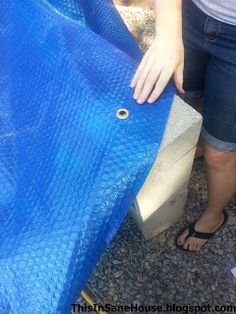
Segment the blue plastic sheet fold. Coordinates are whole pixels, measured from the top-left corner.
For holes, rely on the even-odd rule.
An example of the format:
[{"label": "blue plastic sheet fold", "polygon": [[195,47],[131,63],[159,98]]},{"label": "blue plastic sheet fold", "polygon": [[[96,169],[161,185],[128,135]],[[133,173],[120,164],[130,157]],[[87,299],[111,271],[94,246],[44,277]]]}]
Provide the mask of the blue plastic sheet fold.
[{"label": "blue plastic sheet fold", "polygon": [[[2,0],[0,15],[0,314],[70,314],[71,303],[74,303],[97,261],[119,228],[153,164],[158,152],[165,128],[173,97],[173,88],[169,86],[155,105],[138,106],[132,97],[132,91],[129,85],[142,55],[112,3],[107,0],[53,0],[49,1],[29,0]],[[127,109],[131,115],[125,120],[118,119],[115,112],[121,108]]]}]

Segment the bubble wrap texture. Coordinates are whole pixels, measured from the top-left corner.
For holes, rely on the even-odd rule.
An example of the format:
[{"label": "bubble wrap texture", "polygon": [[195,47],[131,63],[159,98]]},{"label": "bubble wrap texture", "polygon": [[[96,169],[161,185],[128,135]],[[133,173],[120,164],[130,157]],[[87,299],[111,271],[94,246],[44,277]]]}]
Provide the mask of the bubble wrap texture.
[{"label": "bubble wrap texture", "polygon": [[[132,99],[132,91],[129,85],[141,55],[137,47],[111,2],[98,0],[53,0],[49,2],[32,0],[2,0],[0,15],[0,237],[0,314],[70,314],[70,304],[74,303],[98,259],[118,229],[150,169],[156,157],[162,138],[173,97],[173,88],[169,86],[156,104],[140,106]],[[130,111],[130,118],[120,121],[116,116],[116,111],[123,107]]]}]

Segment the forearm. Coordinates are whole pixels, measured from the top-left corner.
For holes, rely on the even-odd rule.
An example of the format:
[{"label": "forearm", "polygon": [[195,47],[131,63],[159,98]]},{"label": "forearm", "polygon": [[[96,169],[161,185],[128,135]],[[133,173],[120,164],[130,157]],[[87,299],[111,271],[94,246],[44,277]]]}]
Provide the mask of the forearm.
[{"label": "forearm", "polygon": [[182,39],[182,0],[154,0],[155,2],[156,27],[156,34],[157,36],[161,35],[168,36],[168,35],[173,36],[179,39]]}]

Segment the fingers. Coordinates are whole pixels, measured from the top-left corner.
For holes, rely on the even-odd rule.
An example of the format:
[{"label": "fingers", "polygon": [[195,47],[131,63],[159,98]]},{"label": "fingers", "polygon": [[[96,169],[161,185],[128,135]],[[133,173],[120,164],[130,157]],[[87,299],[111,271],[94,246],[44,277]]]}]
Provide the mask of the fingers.
[{"label": "fingers", "polygon": [[137,82],[136,82],[134,94],[133,98],[137,100],[138,103],[140,100],[140,96],[143,92],[144,87],[147,80],[149,76],[152,69],[152,64],[150,61],[143,69],[142,74],[141,72],[138,78],[137,77]]},{"label": "fingers", "polygon": [[142,74],[143,70],[145,69],[148,62],[148,51],[144,56],[134,76],[131,82],[130,87],[134,88],[137,84],[139,79]]},{"label": "fingers", "polygon": [[158,99],[165,88],[172,75],[174,74],[174,81],[177,89],[179,93],[184,93],[183,84],[183,74],[184,64],[182,56],[183,52],[181,46],[178,53],[173,54],[173,49],[170,50],[169,45],[164,42],[157,42],[149,48],[135,74],[130,85],[134,89],[134,93],[133,97],[136,99],[139,104],[143,104],[146,100],[149,103],[153,103]]},{"label": "fingers", "polygon": [[147,102],[149,103],[153,103],[159,98],[169,81],[173,73],[173,70],[171,69],[163,69],[161,72],[159,77],[155,85],[155,87],[148,99]]},{"label": "fingers", "polygon": [[155,59],[153,59],[152,55],[149,50],[145,55],[140,65],[137,70],[133,79],[130,86],[135,89],[134,90],[134,94],[133,98],[136,99],[139,104],[141,104],[145,102],[154,86],[156,81],[158,78],[160,71],[156,66],[155,72],[153,69],[153,64],[155,64]]},{"label": "fingers", "polygon": [[[144,79],[143,81],[142,79],[142,83],[139,90],[139,94],[137,98],[136,98],[138,103],[141,104],[142,104],[147,100],[155,85],[160,75],[161,69],[155,68],[157,69],[152,69]],[[138,85],[137,86],[138,88]]]},{"label": "fingers", "polygon": [[138,103],[142,104],[146,101],[149,103],[154,103],[160,96],[164,90],[170,79],[174,71],[174,80],[177,90],[181,93],[185,93],[183,86],[183,69],[184,67],[182,63],[175,72],[173,68],[163,68],[162,70],[158,69],[154,69],[150,70],[150,66],[145,68],[144,69],[143,75],[139,76],[136,85],[134,96]]},{"label": "fingers", "polygon": [[174,81],[176,88],[179,93],[185,93],[184,89],[183,88],[183,78],[184,64],[182,63],[176,70],[174,74]]}]

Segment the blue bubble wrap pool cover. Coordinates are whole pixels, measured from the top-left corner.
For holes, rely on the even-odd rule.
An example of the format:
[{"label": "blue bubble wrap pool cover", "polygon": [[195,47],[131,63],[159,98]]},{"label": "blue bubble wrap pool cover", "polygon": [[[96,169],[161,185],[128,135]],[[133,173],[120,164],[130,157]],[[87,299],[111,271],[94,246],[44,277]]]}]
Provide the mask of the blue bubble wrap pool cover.
[{"label": "blue bubble wrap pool cover", "polygon": [[[70,312],[70,304],[74,303],[97,261],[123,221],[136,195],[143,183],[155,159],[162,139],[173,97],[173,88],[169,86],[156,104],[140,106],[132,99],[132,91],[129,84],[142,55],[111,2],[107,0],[53,0],[49,1],[31,0],[2,0],[0,14],[0,314],[31,314],[65,314]],[[116,117],[116,111],[123,107],[130,111],[129,119],[121,120]]]}]

